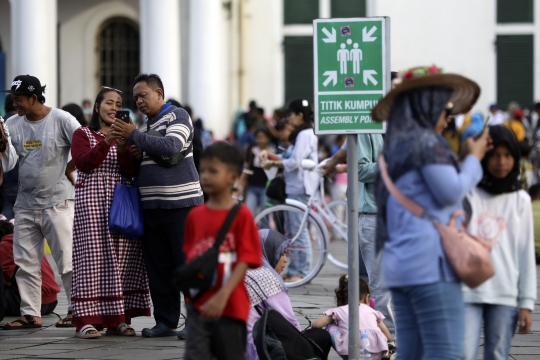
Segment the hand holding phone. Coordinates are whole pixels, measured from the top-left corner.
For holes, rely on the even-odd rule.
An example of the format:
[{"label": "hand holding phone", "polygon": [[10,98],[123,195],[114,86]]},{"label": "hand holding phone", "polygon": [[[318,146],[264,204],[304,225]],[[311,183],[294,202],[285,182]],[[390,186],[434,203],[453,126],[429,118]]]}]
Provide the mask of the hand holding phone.
[{"label": "hand holding phone", "polygon": [[130,119],[130,115],[129,111],[128,111],[121,110],[116,112],[116,118],[121,120],[125,122],[126,123],[130,124],[131,123]]}]

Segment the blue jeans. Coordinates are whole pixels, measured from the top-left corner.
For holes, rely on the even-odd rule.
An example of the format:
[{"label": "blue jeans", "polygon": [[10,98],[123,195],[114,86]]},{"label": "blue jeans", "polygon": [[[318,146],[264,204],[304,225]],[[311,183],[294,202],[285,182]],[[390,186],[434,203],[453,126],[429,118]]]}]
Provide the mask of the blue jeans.
[{"label": "blue jeans", "polygon": [[518,320],[518,308],[501,305],[479,304],[465,304],[465,320],[466,318],[464,360],[476,360],[479,346],[482,321],[484,325],[484,360],[508,360],[512,339],[515,333]]},{"label": "blue jeans", "polygon": [[392,293],[395,313],[398,346],[397,360],[443,359],[456,360],[463,356],[464,308],[460,282],[450,282],[440,281],[429,285],[409,286],[391,289]]},{"label": "blue jeans", "polygon": [[369,281],[369,286],[371,297],[375,299],[376,309],[382,313],[387,318],[383,321],[394,338],[395,336],[395,331],[394,316],[391,309],[390,303],[391,293],[383,284],[382,263],[382,252],[377,253],[375,241],[376,221],[376,215],[370,215],[360,214],[358,223],[359,235],[359,247],[363,261],[367,270]]},{"label": "blue jeans", "polygon": [[[298,238],[293,242],[289,248],[289,257],[288,276],[300,276],[305,277],[310,272],[312,264],[312,245],[307,227],[305,227]],[[293,238],[297,233],[302,221],[302,214],[287,212],[285,216],[285,235],[289,238]],[[309,197],[306,193],[299,195],[286,195],[290,199],[297,200],[305,204],[307,204]]]},{"label": "blue jeans", "polygon": [[265,209],[266,192],[266,188],[264,187],[253,186],[249,186],[247,190],[245,202],[246,206],[250,209],[251,212],[254,217],[261,211]]}]

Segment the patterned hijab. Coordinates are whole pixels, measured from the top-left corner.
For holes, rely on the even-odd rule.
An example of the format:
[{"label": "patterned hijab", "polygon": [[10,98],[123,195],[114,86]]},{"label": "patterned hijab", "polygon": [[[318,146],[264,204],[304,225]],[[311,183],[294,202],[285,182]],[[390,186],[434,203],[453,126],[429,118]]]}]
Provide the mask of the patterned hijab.
[{"label": "patterned hijab", "polygon": [[250,300],[252,306],[256,306],[267,299],[283,291],[288,292],[283,280],[280,275],[276,272],[274,268],[278,264],[281,257],[290,245],[290,240],[281,234],[273,230],[265,229],[261,229],[259,233],[262,245],[263,257],[263,266],[256,269],[252,269],[248,270],[245,278],[245,282]]},{"label": "patterned hijab", "polygon": [[[412,90],[402,93],[394,100],[388,121],[388,129],[383,150],[383,154],[387,163],[390,177],[395,182],[404,174],[431,164],[443,164],[455,166],[459,170],[457,158],[446,139],[434,131],[434,127],[452,95],[453,89],[441,86],[430,86]],[[388,238],[386,216],[386,205],[389,194],[385,187],[379,174],[377,174],[376,187],[376,194],[378,210],[377,221],[377,249],[381,250]]]},{"label": "patterned hijab", "polygon": [[[490,136],[493,142],[494,149],[487,153],[482,161],[482,166],[484,175],[478,186],[490,194],[497,195],[517,191],[521,189],[520,158],[520,148],[516,138],[512,131],[503,125],[490,126]],[[487,165],[490,158],[493,156],[495,148],[503,143],[507,144],[514,159],[514,166],[510,174],[503,179],[496,178],[489,173],[487,169]]]}]

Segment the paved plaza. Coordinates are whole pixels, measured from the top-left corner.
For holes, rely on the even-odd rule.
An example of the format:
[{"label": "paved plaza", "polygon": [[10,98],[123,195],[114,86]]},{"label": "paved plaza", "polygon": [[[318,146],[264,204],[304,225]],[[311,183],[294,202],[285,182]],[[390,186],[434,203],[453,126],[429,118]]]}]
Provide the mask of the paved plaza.
[{"label": "paved plaza", "polygon": [[[118,359],[183,359],[185,342],[172,338],[148,339],[140,337],[140,331],[145,327],[150,327],[154,325],[153,318],[147,317],[134,319],[133,326],[137,333],[137,337],[107,336],[102,331],[102,338],[85,340],[74,338],[74,329],[58,329],[53,324],[59,319],[54,315],[43,317],[44,327],[37,330],[22,330],[12,331],[0,330],[0,360],[17,359],[105,359],[109,360]],[[335,306],[333,291],[341,274],[338,270],[327,264],[323,269],[320,275],[310,284],[303,287],[290,290],[290,295],[293,307],[297,313],[297,317],[302,327],[306,328],[309,324],[309,320],[315,319],[325,310]],[[540,301],[536,301],[537,308],[533,316],[533,326],[531,334],[515,336],[511,353],[511,359],[522,360],[540,360]],[[65,293],[61,292],[59,299],[59,305],[55,312],[62,316],[66,315],[67,305]],[[329,359],[337,360],[341,358],[332,350]],[[10,321],[15,318],[6,318],[3,323]],[[54,261],[49,259],[53,268]],[[62,282],[57,278],[58,284]]]}]

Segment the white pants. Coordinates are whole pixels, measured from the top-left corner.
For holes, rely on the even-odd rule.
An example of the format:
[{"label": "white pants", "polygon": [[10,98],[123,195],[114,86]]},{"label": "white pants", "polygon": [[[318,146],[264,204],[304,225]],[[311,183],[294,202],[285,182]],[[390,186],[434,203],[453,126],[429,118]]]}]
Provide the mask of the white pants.
[{"label": "white pants", "polygon": [[46,238],[61,277],[68,301],[69,310],[71,310],[72,257],[74,206],[74,200],[66,200],[54,207],[41,210],[31,210],[14,207],[15,219],[15,224],[13,245],[14,261],[19,268],[16,274],[16,280],[21,298],[21,306],[21,315],[40,316],[42,292],[41,264],[44,254],[44,238]]}]

